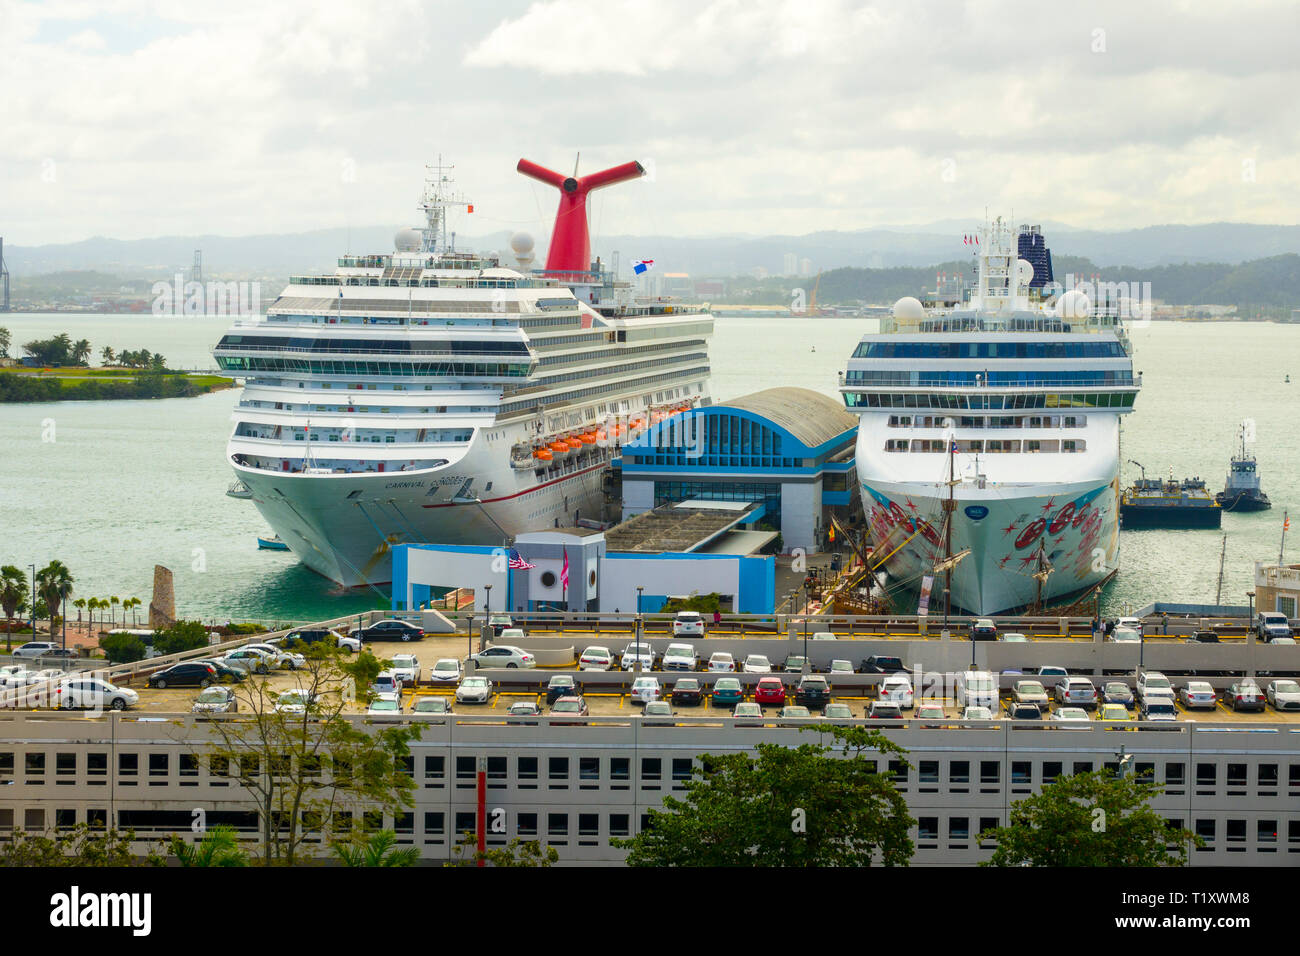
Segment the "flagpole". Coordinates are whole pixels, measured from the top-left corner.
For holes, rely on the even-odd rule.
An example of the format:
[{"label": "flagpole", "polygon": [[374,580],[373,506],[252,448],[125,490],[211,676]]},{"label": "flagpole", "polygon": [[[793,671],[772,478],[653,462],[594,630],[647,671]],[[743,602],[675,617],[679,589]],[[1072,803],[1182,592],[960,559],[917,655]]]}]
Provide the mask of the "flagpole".
[{"label": "flagpole", "polygon": [[1283,564],[1283,556],[1285,539],[1285,535],[1289,525],[1289,521],[1288,512],[1284,510],[1284,519],[1280,544],[1279,549],[1279,553],[1278,564],[1280,568]]}]

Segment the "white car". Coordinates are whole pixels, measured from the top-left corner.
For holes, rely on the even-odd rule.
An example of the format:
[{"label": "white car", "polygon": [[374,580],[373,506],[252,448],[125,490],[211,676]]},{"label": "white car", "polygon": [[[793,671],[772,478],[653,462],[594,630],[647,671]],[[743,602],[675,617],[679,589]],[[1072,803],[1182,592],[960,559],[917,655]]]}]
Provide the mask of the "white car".
[{"label": "white car", "polygon": [[994,719],[991,708],[981,705],[969,705],[964,708],[962,716],[962,720],[989,720]]},{"label": "white car", "polygon": [[422,714],[431,714],[444,715],[453,713],[447,700],[441,697],[436,697],[425,695],[417,698],[411,708],[411,713]]},{"label": "white car", "polygon": [[651,676],[643,676],[635,679],[630,690],[630,696],[633,702],[645,704],[654,701],[661,700],[662,692],[658,678]]},{"label": "white car", "polygon": [[821,631],[814,632],[811,639],[815,641],[834,641],[838,639],[832,631]]},{"label": "white car", "polygon": [[736,666],[734,658],[732,654],[725,652],[716,652],[710,657],[707,668],[709,673],[730,673],[735,672]]},{"label": "white car", "polygon": [[1218,698],[1211,684],[1203,681],[1190,681],[1178,693],[1178,698],[1186,709],[1207,708],[1213,710],[1216,706]]},{"label": "white car", "polygon": [[1172,684],[1166,676],[1159,672],[1149,671],[1143,671],[1138,674],[1136,685],[1136,696],[1140,702],[1145,702],[1148,697],[1163,697],[1173,702],[1175,694]]},{"label": "white car", "polygon": [[[524,629],[510,626],[501,629],[500,633],[496,635],[496,639],[503,642],[524,640],[527,636]],[[497,616],[493,615],[494,619]]]},{"label": "white car", "polygon": [[902,674],[892,674],[884,677],[879,687],[878,699],[884,701],[891,701],[898,704],[902,710],[911,709],[914,705],[914,690],[909,678]]},{"label": "white car", "polygon": [[1121,643],[1140,643],[1142,640],[1141,632],[1129,627],[1116,626],[1113,630],[1110,638],[1112,642]]},{"label": "white car", "polygon": [[531,668],[536,666],[536,659],[532,654],[515,645],[503,644],[493,644],[485,649],[470,656],[477,666],[484,668]]},{"label": "white car", "polygon": [[761,705],[751,702],[742,702],[736,704],[733,709],[733,718],[757,718],[761,719],[763,716]]},{"label": "white car", "polygon": [[1293,680],[1275,680],[1269,684],[1266,690],[1266,697],[1269,703],[1277,710],[1300,710],[1300,684]]},{"label": "white car", "polygon": [[1055,685],[1054,694],[1055,700],[1061,704],[1086,707],[1095,706],[1097,701],[1096,688],[1090,679],[1079,677],[1071,677],[1060,681]]},{"label": "white car", "polygon": [[242,647],[228,652],[221,660],[227,666],[241,669],[247,672],[265,674],[276,667],[275,658],[266,651],[249,647]]},{"label": "white car", "polygon": [[27,672],[26,679],[26,684],[29,686],[42,684],[59,679],[65,676],[65,671],[57,668],[50,668],[46,669]]},{"label": "white car", "polygon": [[400,695],[392,693],[380,693],[373,699],[366,712],[370,716],[396,715],[401,713]]},{"label": "white car", "polygon": [[27,670],[25,665],[7,665],[0,668],[0,687],[18,687],[25,686]]},{"label": "white car", "polygon": [[275,697],[274,712],[294,716],[301,716],[306,714],[308,707],[314,703],[314,697],[309,691],[298,688],[283,691]]},{"label": "white car", "polygon": [[491,693],[491,683],[486,677],[468,676],[462,680],[456,691],[456,701],[464,703],[485,703],[489,700]]},{"label": "white car", "polygon": [[73,677],[61,681],[56,691],[56,706],[71,709],[99,709],[110,708],[118,711],[138,705],[140,697],[137,692],[128,688],[120,688],[100,678],[84,677]]},{"label": "white car", "polygon": [[1031,703],[1036,704],[1043,708],[1047,707],[1049,700],[1046,689],[1040,681],[1027,679],[1016,682],[1012,689],[1012,698],[1017,703]]},{"label": "white car", "polygon": [[1143,623],[1141,618],[1135,617],[1120,617],[1117,621],[1115,629],[1124,628],[1134,630],[1140,635],[1143,631]]},{"label": "white car", "polygon": [[1017,632],[1004,633],[999,635],[998,640],[1003,642],[1024,643],[1028,643],[1029,639],[1025,634]]},{"label": "white car", "polygon": [[705,632],[704,620],[698,611],[679,611],[672,622],[672,633],[674,637],[689,636],[703,636]]},{"label": "white car", "polygon": [[436,684],[452,684],[459,683],[463,675],[462,667],[459,659],[445,658],[437,661],[430,670],[430,682]]},{"label": "white car", "polygon": [[829,674],[833,676],[840,675],[851,675],[855,673],[852,663],[847,660],[837,659],[830,662]]},{"label": "white car", "polygon": [[607,647],[594,645],[586,648],[578,658],[579,671],[609,671],[613,666],[613,656]]},{"label": "white car", "polygon": [[358,637],[342,634],[335,631],[329,632],[334,635],[336,639],[336,646],[346,653],[360,653],[362,646],[362,641]]},{"label": "white car", "polygon": [[871,702],[867,717],[874,719],[895,719],[902,718],[902,711],[899,705],[896,701],[887,701],[875,700]]},{"label": "white car", "polygon": [[268,643],[252,643],[244,646],[247,648],[266,652],[274,662],[274,667],[294,670],[303,667],[306,661],[303,655],[285,649]]},{"label": "white car", "polygon": [[671,643],[665,650],[661,662],[661,666],[664,671],[696,671],[698,664],[698,658],[694,646],[690,644],[678,643]]},{"label": "white car", "polygon": [[998,706],[999,694],[997,681],[989,671],[966,671],[958,673],[956,684],[956,705],[963,708],[973,705],[985,707],[991,711]]},{"label": "white car", "polygon": [[1089,715],[1082,707],[1058,707],[1052,715],[1051,720],[1060,724],[1073,725],[1086,724],[1090,722]]},{"label": "white car", "polygon": [[400,693],[402,686],[401,680],[392,671],[386,670],[380,672],[371,685],[371,689],[375,692],[380,694],[393,693]]},{"label": "white car", "polygon": [[38,658],[60,646],[54,642],[46,641],[30,641],[11,651],[12,658]]},{"label": "white car", "polygon": [[653,668],[655,657],[655,653],[652,645],[644,641],[638,642],[633,641],[625,647],[620,657],[620,665],[624,671],[633,671],[639,663],[642,670],[649,670]]},{"label": "white car", "polygon": [[1173,697],[1168,697],[1156,695],[1152,695],[1142,699],[1138,719],[1146,721],[1174,721],[1178,719]]},{"label": "white car", "polygon": [[771,674],[771,665],[770,661],[766,656],[758,654],[751,654],[746,657],[742,665],[742,672],[749,674]]},{"label": "white car", "polygon": [[418,657],[410,654],[396,654],[392,659],[391,672],[401,681],[404,686],[414,686],[418,684],[421,667]]}]

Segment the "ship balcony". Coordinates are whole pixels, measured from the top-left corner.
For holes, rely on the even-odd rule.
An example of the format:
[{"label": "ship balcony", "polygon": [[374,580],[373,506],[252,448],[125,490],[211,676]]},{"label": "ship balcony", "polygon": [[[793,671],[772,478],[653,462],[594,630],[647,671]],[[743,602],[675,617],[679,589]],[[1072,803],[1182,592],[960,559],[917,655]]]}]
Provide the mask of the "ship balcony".
[{"label": "ship balcony", "polygon": [[235,434],[230,437],[230,449],[257,454],[301,456],[308,451],[313,455],[337,456],[346,454],[350,458],[403,457],[413,450],[425,455],[434,452],[448,453],[466,450],[469,440],[445,441],[428,438],[419,441],[319,439],[308,442],[299,432],[296,438]]},{"label": "ship balcony", "polygon": [[989,377],[996,380],[988,381],[982,373],[949,374],[941,372],[889,372],[873,370],[838,372],[838,381],[841,391],[852,391],[926,388],[950,392],[967,392],[971,390],[1017,392],[1068,389],[1072,390],[1136,392],[1142,385],[1142,373],[1106,373],[1106,377],[1099,379],[1097,373],[1074,375],[1063,375],[1049,379],[1018,379],[1013,382],[996,381],[999,371],[991,371]]}]

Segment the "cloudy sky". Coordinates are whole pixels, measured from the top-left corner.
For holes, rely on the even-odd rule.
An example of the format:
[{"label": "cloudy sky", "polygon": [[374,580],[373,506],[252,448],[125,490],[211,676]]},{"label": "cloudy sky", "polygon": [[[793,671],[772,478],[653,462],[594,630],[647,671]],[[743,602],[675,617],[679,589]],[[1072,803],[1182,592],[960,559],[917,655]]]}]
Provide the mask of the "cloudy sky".
[{"label": "cloudy sky", "polygon": [[412,221],[425,161],[448,156],[477,211],[458,228],[471,235],[515,227],[548,232],[554,192],[513,172],[520,156],[570,172],[580,151],[582,172],[641,158],[654,172],[646,181],[607,189],[592,210],[596,232],[645,234],[791,233],[982,218],[985,208],[1096,229],[1217,221],[1300,223],[1299,5],[1289,0],[1073,3],[989,1],[861,4],[831,0],[547,0],[489,3],[245,2],[0,0],[0,235],[17,244],[206,233],[237,235]]}]

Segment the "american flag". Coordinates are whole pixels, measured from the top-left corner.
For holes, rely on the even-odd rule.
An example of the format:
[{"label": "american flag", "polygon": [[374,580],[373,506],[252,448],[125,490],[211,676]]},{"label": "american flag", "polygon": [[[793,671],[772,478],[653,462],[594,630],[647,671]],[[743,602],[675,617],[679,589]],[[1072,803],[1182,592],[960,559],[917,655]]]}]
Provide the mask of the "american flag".
[{"label": "american flag", "polygon": [[514,570],[525,570],[534,568],[536,566],[524,560],[517,550],[512,548],[508,553],[508,568]]}]

